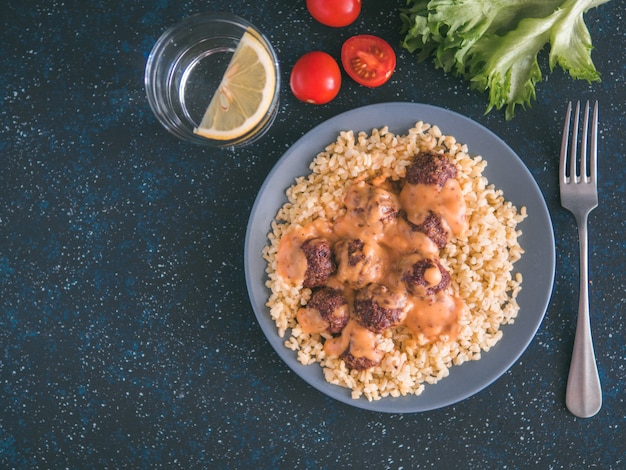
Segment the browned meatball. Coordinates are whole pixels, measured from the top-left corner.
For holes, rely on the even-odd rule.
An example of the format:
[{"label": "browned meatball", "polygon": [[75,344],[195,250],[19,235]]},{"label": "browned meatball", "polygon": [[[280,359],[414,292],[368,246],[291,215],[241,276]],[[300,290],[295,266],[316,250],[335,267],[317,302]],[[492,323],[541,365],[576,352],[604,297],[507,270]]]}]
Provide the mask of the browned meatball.
[{"label": "browned meatball", "polygon": [[439,249],[443,249],[446,245],[448,241],[449,233],[443,225],[441,217],[432,211],[429,211],[429,213],[426,217],[423,222],[419,224],[415,224],[409,221],[405,212],[401,212],[400,215],[409,225],[412,230],[423,233],[434,242]]},{"label": "browned meatball", "polygon": [[337,278],[340,282],[344,282],[354,289],[359,289],[372,282],[376,282],[383,275],[383,262],[384,262],[382,249],[376,243],[367,243],[359,239],[343,239],[335,244],[335,254],[337,262]]},{"label": "browned meatball", "polygon": [[305,278],[302,286],[310,288],[324,285],[325,282],[336,269],[336,265],[333,258],[331,247],[329,241],[323,238],[315,238],[304,241],[301,248],[307,260],[307,268],[305,274]]},{"label": "browned meatball", "polygon": [[354,302],[354,307],[355,317],[359,324],[373,332],[377,333],[381,333],[385,330],[398,324],[403,320],[404,314],[404,307],[406,303],[406,295],[402,292],[395,292],[380,284],[370,284],[357,292]]},{"label": "browned meatball", "polygon": [[349,352],[347,349],[341,356],[344,361],[346,365],[349,369],[358,370],[365,370],[378,365],[380,361],[376,361],[372,359],[365,357],[356,357]]},{"label": "browned meatball", "polygon": [[448,178],[456,178],[457,174],[457,169],[453,162],[446,156],[432,151],[423,151],[414,156],[412,163],[407,167],[406,174],[406,181],[411,184],[433,184],[442,187]]},{"label": "browned meatball", "polygon": [[310,299],[307,304],[307,308],[316,309],[324,321],[329,324],[327,331],[331,333],[339,333],[345,326],[349,319],[349,312],[347,300],[341,290],[328,287],[323,287],[313,292]]},{"label": "browned meatball", "polygon": [[380,232],[384,231],[385,227],[396,218],[399,208],[399,204],[396,195],[380,187],[370,185],[362,181],[352,184],[347,194],[345,201],[346,207],[351,215],[357,219],[360,226],[365,227],[369,227],[371,231]]},{"label": "browned meatball", "polygon": [[410,292],[415,295],[425,294],[426,295],[432,295],[448,287],[450,280],[450,275],[437,258],[422,258],[418,255],[414,255],[406,260],[404,264],[405,267],[402,276],[402,280]]}]

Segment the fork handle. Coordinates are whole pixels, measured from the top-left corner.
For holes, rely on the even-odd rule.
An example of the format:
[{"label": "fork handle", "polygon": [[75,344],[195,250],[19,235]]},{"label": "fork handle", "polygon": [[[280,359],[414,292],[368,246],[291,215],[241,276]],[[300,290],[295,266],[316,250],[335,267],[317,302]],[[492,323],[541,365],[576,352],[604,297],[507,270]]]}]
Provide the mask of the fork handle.
[{"label": "fork handle", "polygon": [[578,417],[585,418],[593,416],[600,410],[602,403],[602,392],[595,357],[592,339],[589,312],[588,279],[588,249],[587,226],[587,215],[586,213],[578,223],[578,230],[580,250],[580,278],[579,305],[575,338],[566,391],[566,404],[571,413]]}]

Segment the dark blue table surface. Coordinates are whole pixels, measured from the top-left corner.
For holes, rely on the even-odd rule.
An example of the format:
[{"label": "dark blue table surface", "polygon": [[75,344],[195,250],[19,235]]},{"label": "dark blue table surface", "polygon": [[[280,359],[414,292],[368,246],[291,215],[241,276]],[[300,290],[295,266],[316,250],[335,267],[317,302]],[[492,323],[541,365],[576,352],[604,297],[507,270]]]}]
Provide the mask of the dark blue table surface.
[{"label": "dark blue table surface", "polygon": [[[604,80],[598,83],[576,82],[559,69],[548,75],[546,47],[540,56],[545,78],[537,87],[538,101],[507,123],[497,110],[484,116],[487,96],[471,90],[466,82],[435,69],[431,62],[419,64],[400,45],[398,10],[405,2],[363,0],[363,11],[355,25],[335,30],[317,24],[308,14],[303,2],[213,1],[7,1],[2,9],[0,39],[0,468],[8,468],[318,468],[626,468],[626,377],[624,249],[625,101],[624,2],[615,0],[590,11],[585,17],[594,42],[593,59]],[[268,173],[286,149],[311,128],[336,114],[363,105],[391,101],[428,103],[464,114],[495,132],[517,152],[537,179],[551,214],[556,238],[557,270],[551,303],[538,333],[518,362],[496,382],[467,400],[432,412],[398,415],[364,411],[326,397],[299,378],[280,359],[261,332],[248,299],[243,270],[243,245],[247,220],[256,194]],[[297,57],[316,48],[338,56],[342,41],[355,33],[375,33],[393,43],[398,57],[397,70],[388,84],[372,91],[345,79],[340,95],[330,104],[316,107],[298,102],[284,85],[277,121],[262,141],[238,150],[215,150],[178,141],[156,122],[145,98],[143,72],[148,52],[164,29],[188,15],[211,9],[241,14],[266,32],[278,52],[284,84]],[[599,99],[601,106],[599,206],[590,216],[590,272],[592,324],[605,405],[593,419],[577,419],[566,410],[564,399],[577,310],[578,250],[574,218],[560,206],[557,179],[558,154],[566,100]]]}]

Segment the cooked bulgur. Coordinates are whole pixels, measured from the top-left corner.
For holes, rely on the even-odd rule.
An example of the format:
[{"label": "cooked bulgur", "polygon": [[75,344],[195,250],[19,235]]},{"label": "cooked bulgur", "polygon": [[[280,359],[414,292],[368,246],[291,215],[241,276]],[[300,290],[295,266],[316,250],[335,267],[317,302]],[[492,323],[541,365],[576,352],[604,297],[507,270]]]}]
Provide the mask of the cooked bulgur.
[{"label": "cooked bulgur", "polygon": [[[285,338],[285,346],[294,351],[299,362],[306,365],[319,363],[328,382],[351,389],[353,398],[365,397],[370,400],[422,393],[425,384],[433,384],[448,375],[450,367],[471,360],[477,360],[502,338],[501,325],[514,322],[519,310],[516,298],[521,288],[521,274],[513,272],[513,265],[524,253],[517,240],[521,233],[516,227],[526,216],[525,206],[519,210],[504,199],[502,191],[489,184],[483,173],[487,163],[481,156],[470,156],[468,148],[451,136],[443,135],[439,128],[420,121],[404,135],[392,134],[385,126],[370,133],[345,131],[312,160],[309,175],[299,177],[286,192],[288,200],[279,210],[272,224],[263,256],[267,263],[267,287],[272,291],[267,304],[280,336]],[[297,310],[308,303],[311,292],[309,288],[291,285],[276,273],[276,256],[280,239],[292,227],[304,226],[316,219],[332,220],[345,213],[344,198],[349,187],[356,178],[389,178],[395,181],[403,179],[412,157],[421,151],[443,151],[451,156],[458,170],[457,176],[467,207],[468,229],[463,237],[451,240],[440,252],[441,263],[452,273],[450,287],[454,295],[463,300],[465,306],[460,316],[458,337],[452,342],[438,341],[421,345],[404,326],[386,330],[378,336],[377,349],[384,352],[383,360],[377,366],[362,371],[350,370],[341,358],[328,356],[324,350],[324,336],[303,333],[296,319]]]}]

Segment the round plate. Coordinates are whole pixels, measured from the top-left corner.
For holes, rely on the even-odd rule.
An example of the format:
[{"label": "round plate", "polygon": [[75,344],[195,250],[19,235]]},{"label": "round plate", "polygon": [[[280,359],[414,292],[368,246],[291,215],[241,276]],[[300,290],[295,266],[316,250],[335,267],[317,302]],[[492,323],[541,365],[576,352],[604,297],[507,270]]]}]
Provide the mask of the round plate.
[{"label": "round plate", "polygon": [[[539,187],[523,162],[507,144],[483,126],[459,114],[429,105],[409,103],[384,103],[358,108],[341,114],[321,124],[299,139],[280,159],[267,177],[258,194],[251,212],[247,228],[244,256],[247,287],[256,317],[269,342],[288,366],[305,381],[325,394],[350,405],[370,410],[394,413],[420,412],[440,408],[460,401],[480,391],[496,380],[514,364],[530,343],[543,319],[552,291],[555,269],[555,250],[554,235],[548,210]],[[470,155],[482,155],[488,163],[484,173],[488,180],[504,192],[504,197],[518,207],[527,206],[528,217],[520,224],[522,235],[519,241],[525,252],[514,268],[523,274],[522,290],[517,298],[520,310],[514,324],[502,326],[503,338],[478,360],[451,367],[449,376],[433,385],[426,384],[423,394],[395,398],[389,397],[371,402],[364,398],[352,399],[348,389],[325,382],[320,364],[302,365],[297,361],[296,353],[286,348],[265,305],[270,293],[266,286],[266,263],[261,254],[266,243],[271,222],[279,209],[287,200],[285,192],[298,176],[309,175],[309,163],[343,130],[367,131],[387,125],[392,133],[404,134],[419,120],[438,126],[444,134],[451,135],[468,146]]]}]

